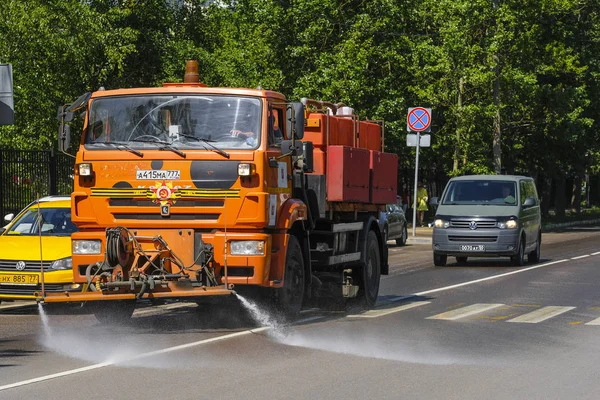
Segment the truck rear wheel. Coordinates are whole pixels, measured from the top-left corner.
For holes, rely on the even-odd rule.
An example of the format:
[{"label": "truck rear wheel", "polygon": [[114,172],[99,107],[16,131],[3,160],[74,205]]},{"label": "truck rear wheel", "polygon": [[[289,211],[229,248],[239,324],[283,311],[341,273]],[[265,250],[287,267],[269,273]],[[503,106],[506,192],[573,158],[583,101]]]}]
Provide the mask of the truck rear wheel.
[{"label": "truck rear wheel", "polygon": [[381,268],[381,258],[377,234],[373,231],[369,231],[366,240],[366,256],[364,265],[360,268],[359,281],[359,290],[357,296],[350,304],[363,308],[372,308],[376,303],[380,284]]},{"label": "truck rear wheel", "polygon": [[284,276],[284,285],[280,288],[274,289],[273,294],[273,302],[276,311],[280,317],[288,320],[292,320],[298,317],[303,303],[305,288],[305,272],[302,251],[298,239],[291,235],[288,242]]}]

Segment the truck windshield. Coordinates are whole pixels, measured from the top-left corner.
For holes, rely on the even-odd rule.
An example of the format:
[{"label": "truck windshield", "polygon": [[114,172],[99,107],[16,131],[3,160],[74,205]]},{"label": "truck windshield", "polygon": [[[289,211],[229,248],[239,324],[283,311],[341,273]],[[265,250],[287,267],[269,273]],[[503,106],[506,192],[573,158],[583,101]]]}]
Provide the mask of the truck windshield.
[{"label": "truck windshield", "polygon": [[258,147],[260,138],[261,104],[259,98],[209,95],[159,95],[101,97],[92,101],[89,112],[89,119],[85,134],[85,147],[115,149],[108,144],[115,142],[139,149],[148,149],[168,143],[172,148],[193,149],[253,149]]},{"label": "truck windshield", "polygon": [[448,205],[500,205],[513,206],[517,204],[516,189],[516,183],[511,181],[489,180],[457,180],[449,183],[441,204]]}]

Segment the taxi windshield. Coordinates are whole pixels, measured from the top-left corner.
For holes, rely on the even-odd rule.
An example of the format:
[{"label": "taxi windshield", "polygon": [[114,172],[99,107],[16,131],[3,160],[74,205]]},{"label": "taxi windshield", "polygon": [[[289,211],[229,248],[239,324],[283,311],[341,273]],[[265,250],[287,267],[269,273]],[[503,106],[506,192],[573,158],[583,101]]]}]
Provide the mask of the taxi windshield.
[{"label": "taxi windshield", "polygon": [[13,223],[5,234],[8,235],[19,235],[23,236],[30,235],[40,235],[40,227],[42,236],[53,236],[70,235],[78,230],[76,226],[71,220],[71,208],[40,208],[38,213],[38,207],[32,207],[24,213]]},{"label": "taxi windshield", "polygon": [[258,147],[260,138],[261,104],[259,98],[215,95],[172,95],[159,94],[153,95],[103,97],[93,100],[90,107],[88,124],[85,135],[85,147],[102,149],[123,146],[144,150],[166,145],[178,149],[253,149]]}]

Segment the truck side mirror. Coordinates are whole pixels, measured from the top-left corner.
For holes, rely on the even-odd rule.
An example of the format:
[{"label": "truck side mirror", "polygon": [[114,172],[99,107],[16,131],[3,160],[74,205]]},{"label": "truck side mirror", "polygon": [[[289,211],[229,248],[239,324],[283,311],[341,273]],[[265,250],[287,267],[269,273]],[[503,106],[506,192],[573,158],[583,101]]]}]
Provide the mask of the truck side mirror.
[{"label": "truck side mirror", "polygon": [[281,144],[281,149],[282,155],[300,156],[303,154],[303,143],[299,141],[285,140],[283,140]]},{"label": "truck side mirror", "polygon": [[61,122],[59,126],[58,139],[58,147],[60,152],[66,153],[70,145],[71,134],[70,131],[71,126],[63,122]]},{"label": "truck side mirror", "polygon": [[291,134],[292,130],[295,133],[294,138],[298,140],[302,140],[304,133],[305,118],[304,117],[304,105],[300,102],[292,102],[287,105],[286,114],[286,126],[288,134]]}]

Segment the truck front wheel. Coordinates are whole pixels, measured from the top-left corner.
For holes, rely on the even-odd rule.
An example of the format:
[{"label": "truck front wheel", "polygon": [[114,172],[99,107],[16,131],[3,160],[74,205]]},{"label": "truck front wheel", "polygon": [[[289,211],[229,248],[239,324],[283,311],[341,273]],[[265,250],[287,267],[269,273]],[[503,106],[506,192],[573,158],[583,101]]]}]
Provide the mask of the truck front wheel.
[{"label": "truck front wheel", "polygon": [[302,306],[305,289],[305,272],[302,251],[298,239],[294,236],[290,236],[288,242],[284,278],[284,283],[282,287],[274,290],[273,295],[273,303],[278,314],[285,319],[292,320],[298,317]]}]

